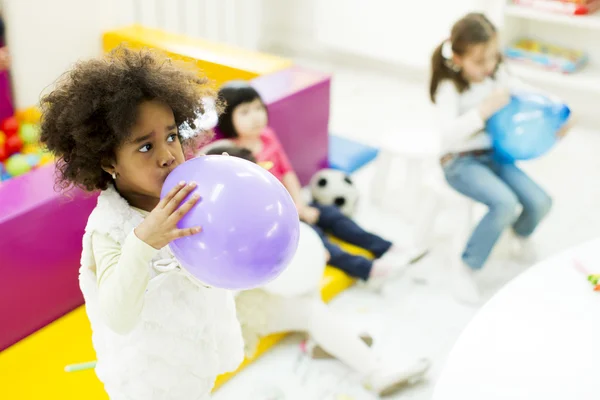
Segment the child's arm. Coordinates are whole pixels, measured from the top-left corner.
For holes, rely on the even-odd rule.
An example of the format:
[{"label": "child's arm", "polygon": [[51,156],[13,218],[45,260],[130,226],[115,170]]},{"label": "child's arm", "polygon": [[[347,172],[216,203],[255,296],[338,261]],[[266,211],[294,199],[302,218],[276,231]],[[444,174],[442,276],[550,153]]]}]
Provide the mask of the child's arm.
[{"label": "child's arm", "polygon": [[505,87],[512,93],[516,93],[520,92],[525,93],[533,93],[542,94],[546,96],[555,98],[557,97],[537,87],[532,85],[525,82],[517,76],[509,72],[509,71],[505,66],[501,66],[498,70],[496,76],[496,80],[500,86]]},{"label": "child's arm", "polygon": [[447,81],[440,84],[435,98],[435,105],[442,135],[441,140],[445,147],[449,147],[466,140],[483,129],[485,125],[485,121],[477,108],[474,108],[460,115],[460,95],[456,88],[452,82]]},{"label": "child's arm", "polygon": [[284,175],[282,182],[290,194],[295,204],[299,214],[299,218],[303,221],[309,224],[316,224],[319,218],[320,214],[319,210],[313,207],[308,206],[304,200],[301,191],[301,185],[295,172],[291,171]]},{"label": "child's arm", "polygon": [[158,250],[140,240],[133,231],[126,239],[122,247],[107,235],[97,234],[92,234],[92,244],[93,252],[96,263],[96,270],[98,282],[98,292],[100,308],[102,314],[108,327],[117,333],[124,334],[130,331],[136,325],[144,305],[144,296],[150,277],[148,265]]},{"label": "child's arm", "polygon": [[282,182],[288,191],[294,202],[297,208],[300,209],[306,206],[306,205],[302,196],[301,189],[301,185],[297,176],[294,171],[288,171],[283,177]]},{"label": "child's arm", "polygon": [[301,190],[302,188],[299,179],[292,166],[286,153],[273,130],[268,129],[265,133],[268,140],[268,145],[275,147],[274,155],[274,168],[277,168],[282,177],[281,181],[288,191],[294,202],[298,211],[300,219],[309,224],[314,224],[318,221],[319,215],[319,211],[313,207],[309,207],[305,202]]},{"label": "child's arm", "polygon": [[488,97],[483,100],[480,105],[460,115],[460,94],[452,82],[446,81],[440,84],[436,97],[435,103],[442,132],[442,142],[445,148],[454,146],[456,144],[467,140],[485,128],[485,122],[497,111],[508,104],[510,98],[507,90],[501,89],[491,93]]}]

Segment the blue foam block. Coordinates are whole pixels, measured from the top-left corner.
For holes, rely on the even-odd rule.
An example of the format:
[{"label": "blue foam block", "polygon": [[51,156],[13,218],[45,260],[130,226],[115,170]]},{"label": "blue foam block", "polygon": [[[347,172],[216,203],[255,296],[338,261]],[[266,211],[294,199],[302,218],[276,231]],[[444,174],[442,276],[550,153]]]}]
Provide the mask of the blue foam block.
[{"label": "blue foam block", "polygon": [[333,169],[340,170],[348,174],[350,174],[356,171],[376,158],[379,149],[355,141],[330,134],[329,137],[329,167]]}]

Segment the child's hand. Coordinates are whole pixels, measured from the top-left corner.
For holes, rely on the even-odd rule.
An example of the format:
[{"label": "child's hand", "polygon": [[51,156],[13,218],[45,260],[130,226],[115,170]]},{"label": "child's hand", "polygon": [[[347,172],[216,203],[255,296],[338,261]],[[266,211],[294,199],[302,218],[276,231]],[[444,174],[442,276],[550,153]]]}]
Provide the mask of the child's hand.
[{"label": "child's hand", "polygon": [[326,249],[325,248],[326,263],[328,263],[330,261],[331,257],[331,253]]},{"label": "child's hand", "polygon": [[9,69],[11,61],[8,51],[7,46],[0,48],[0,71],[3,71]]},{"label": "child's hand", "polygon": [[556,135],[558,139],[561,139],[565,137],[569,132],[574,125],[575,124],[575,120],[573,116],[574,115],[571,115],[568,120],[559,131],[558,131]]},{"label": "child's hand", "polygon": [[319,219],[320,215],[320,213],[318,209],[313,207],[306,206],[299,210],[299,215],[301,220],[308,224],[313,225],[317,223]]},{"label": "child's hand", "polygon": [[199,195],[195,194],[190,197],[185,203],[181,204],[183,200],[197,185],[193,182],[186,185],[183,181],[168,193],[158,204],[135,230],[136,236],[141,240],[156,249],[161,249],[175,239],[199,233],[201,228],[197,227],[182,229],[177,228],[177,224],[199,199]]},{"label": "child's hand", "polygon": [[510,94],[508,89],[501,88],[503,89],[497,89],[484,100],[479,109],[481,116],[484,121],[488,120],[491,116],[504,107],[510,102]]}]

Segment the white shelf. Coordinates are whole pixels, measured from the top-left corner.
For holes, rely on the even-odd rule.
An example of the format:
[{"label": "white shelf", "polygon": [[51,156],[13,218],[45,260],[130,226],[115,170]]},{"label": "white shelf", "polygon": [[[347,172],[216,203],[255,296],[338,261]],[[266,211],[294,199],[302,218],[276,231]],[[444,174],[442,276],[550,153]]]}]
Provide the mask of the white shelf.
[{"label": "white shelf", "polygon": [[508,65],[511,72],[523,79],[530,82],[557,87],[557,86],[580,91],[591,92],[599,96],[600,92],[600,68],[593,65],[588,65],[580,71],[572,74],[562,74],[557,72],[549,71],[529,65],[518,62],[514,62],[509,61]]},{"label": "white shelf", "polygon": [[549,11],[546,11],[530,7],[513,4],[507,4],[505,10],[505,15],[518,18],[560,24],[575,27],[590,29],[596,29],[600,30],[600,12],[588,15],[578,16],[566,15]]}]

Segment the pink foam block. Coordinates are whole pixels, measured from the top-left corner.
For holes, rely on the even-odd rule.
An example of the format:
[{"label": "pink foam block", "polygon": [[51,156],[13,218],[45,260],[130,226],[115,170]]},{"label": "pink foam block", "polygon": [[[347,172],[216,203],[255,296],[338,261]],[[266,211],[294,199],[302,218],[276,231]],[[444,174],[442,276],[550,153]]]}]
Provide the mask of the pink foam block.
[{"label": "pink foam block", "polygon": [[328,150],[328,130],[330,107],[330,91],[331,77],[326,74],[295,66],[288,69],[255,78],[251,83],[259,93],[268,107],[269,117],[269,125],[274,129],[284,148],[288,154],[292,164],[298,175],[302,184],[306,184],[315,172],[327,166]]},{"label": "pink foam block", "polygon": [[96,202],[96,197],[75,189],[63,195],[54,190],[54,166],[48,165],[23,176],[0,183],[0,351],[42,327],[83,303],[83,299],[78,286],[78,278],[83,232],[88,217]]},{"label": "pink foam block", "polygon": [[0,71],[0,120],[3,120],[14,115],[14,110],[12,98],[11,91],[10,79],[8,71]]}]

